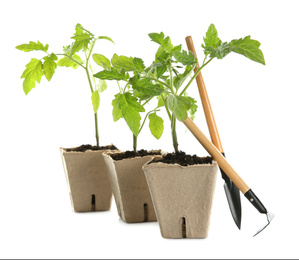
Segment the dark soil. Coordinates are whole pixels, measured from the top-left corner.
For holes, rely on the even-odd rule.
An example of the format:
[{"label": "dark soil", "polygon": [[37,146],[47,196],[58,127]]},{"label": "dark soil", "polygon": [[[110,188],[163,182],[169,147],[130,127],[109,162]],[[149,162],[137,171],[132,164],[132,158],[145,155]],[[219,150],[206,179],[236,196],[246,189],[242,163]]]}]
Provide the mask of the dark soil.
[{"label": "dark soil", "polygon": [[64,150],[67,152],[84,152],[88,150],[94,150],[92,151],[103,150],[117,150],[118,148],[113,145],[103,146],[99,147],[90,145],[81,145],[80,147],[72,148],[68,148]]},{"label": "dark soil", "polygon": [[111,157],[115,160],[119,160],[131,158],[138,157],[143,157],[149,155],[161,155],[161,152],[159,151],[151,151],[143,150],[143,149],[136,152],[132,151],[127,151],[123,153],[115,154],[110,154]]},{"label": "dark soil", "polygon": [[160,162],[170,164],[174,164],[176,163],[182,166],[186,166],[200,164],[212,164],[213,158],[208,156],[206,157],[199,157],[195,155],[186,155],[185,152],[179,151],[181,152],[175,153],[170,153],[163,155],[163,158],[157,158],[150,163],[156,163]]}]

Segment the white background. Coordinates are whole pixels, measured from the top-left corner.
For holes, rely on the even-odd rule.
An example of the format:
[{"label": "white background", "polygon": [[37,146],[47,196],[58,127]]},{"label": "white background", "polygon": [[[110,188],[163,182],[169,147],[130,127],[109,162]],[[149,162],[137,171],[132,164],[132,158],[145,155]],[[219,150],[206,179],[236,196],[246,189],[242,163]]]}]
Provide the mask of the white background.
[{"label": "white background", "polygon": [[[298,163],[298,61],[299,23],[297,1],[193,1],[189,0],[179,1],[90,1],[65,1],[17,1],[12,0],[0,2],[1,45],[0,110],[0,149],[0,258],[213,258],[298,258],[299,209],[297,188],[299,179]],[[72,147],[88,143],[94,144],[94,126],[89,87],[83,69],[58,68],[50,83],[43,78],[41,83],[27,96],[23,93],[21,75],[31,57],[42,58],[39,53],[24,53],[15,49],[16,45],[38,40],[50,44],[49,52],[62,52],[62,46],[70,43],[76,23],[80,23],[95,34],[110,36],[116,44],[105,41],[98,42],[95,51],[111,58],[113,54],[141,57],[148,66],[153,58],[158,46],[149,40],[147,33],[162,31],[171,37],[174,45],[181,44],[186,48],[184,37],[192,34],[200,62],[203,58],[201,48],[202,38],[211,22],[215,23],[222,41],[228,41],[248,35],[260,41],[266,62],[266,67],[232,53],[223,60],[215,60],[203,70],[203,74],[226,155],[229,162],[259,197],[267,208],[276,215],[270,226],[256,238],[252,237],[256,230],[266,222],[266,217],[258,213],[242,195],[243,216],[241,232],[237,229],[231,217],[223,188],[223,180],[218,176],[209,237],[203,240],[168,240],[161,238],[158,223],[132,224],[128,225],[119,220],[114,203],[110,212],[79,214],[72,212],[59,151],[59,147]],[[113,82],[102,96],[99,116],[100,140],[102,145],[113,143],[123,150],[132,150],[131,134],[124,122],[113,123],[111,115],[111,101],[118,88]],[[147,129],[140,135],[138,147],[146,149],[160,148],[172,152],[169,124],[164,114],[160,114],[165,118],[165,132],[160,141],[156,141],[149,133]],[[208,155],[182,124],[178,129],[180,149],[192,154]],[[198,96],[196,84],[192,84],[189,94],[198,99],[199,109],[195,122],[208,136],[206,124]]]}]

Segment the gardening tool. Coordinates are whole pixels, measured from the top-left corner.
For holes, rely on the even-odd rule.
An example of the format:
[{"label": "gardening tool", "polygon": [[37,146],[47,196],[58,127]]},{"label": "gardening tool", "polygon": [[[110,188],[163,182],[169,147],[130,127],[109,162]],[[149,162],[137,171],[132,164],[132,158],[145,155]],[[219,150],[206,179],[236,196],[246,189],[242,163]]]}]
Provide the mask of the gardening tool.
[{"label": "gardening tool", "polygon": [[[205,115],[210,135],[212,142],[222,154],[224,156],[225,156],[221,142],[216,123],[212,109],[206,89],[202,74],[201,72],[197,75],[196,80],[197,84]],[[241,228],[241,207],[240,194],[239,190],[229,177],[226,174],[220,166],[221,176],[225,181],[224,188],[228,202],[231,213],[236,224],[239,229]],[[191,36],[186,37],[186,41],[188,49],[192,52],[195,57],[197,57],[193,41]],[[194,72],[195,72],[199,69],[195,67]],[[197,62],[198,68],[200,63]]]},{"label": "gardening tool", "polygon": [[257,232],[254,236],[255,236],[265,229],[270,223],[274,217],[274,214],[268,212],[264,206],[259,199],[247,185],[232,167],[227,161],[220,151],[216,147],[201,131],[188,116],[187,119],[183,122],[190,131],[202,145],[218,164],[220,167],[233,182],[244,195],[259,212],[263,214],[266,214],[267,218],[267,223],[260,229]]}]

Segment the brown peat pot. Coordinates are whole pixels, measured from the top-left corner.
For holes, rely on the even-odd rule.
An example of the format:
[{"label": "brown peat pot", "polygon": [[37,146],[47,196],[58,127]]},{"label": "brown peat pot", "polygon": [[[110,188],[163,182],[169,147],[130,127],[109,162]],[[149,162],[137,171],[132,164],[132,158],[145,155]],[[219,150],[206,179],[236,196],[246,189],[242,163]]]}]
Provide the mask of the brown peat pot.
[{"label": "brown peat pot", "polygon": [[112,152],[117,148],[112,145],[99,148],[102,150],[98,150],[94,146],[84,145],[76,148],[60,148],[61,155],[69,189],[70,196],[73,209],[76,212],[108,211],[111,207],[112,197],[112,192],[107,171],[106,165],[103,158],[102,153],[107,152]]},{"label": "brown peat pot", "polygon": [[125,158],[121,159],[122,157],[126,157],[126,152],[110,153],[102,153],[108,170],[110,181],[113,193],[119,216],[125,223],[130,223],[153,222],[157,220],[149,190],[142,167],[148,162],[157,156],[161,156],[161,151],[150,151],[151,154],[138,156],[130,158]]},{"label": "brown peat pot", "polygon": [[149,163],[143,166],[144,171],[150,191],[159,224],[162,237],[167,238],[206,238],[208,235],[212,205],[214,194],[218,168],[218,164],[214,161],[208,164],[199,164],[187,166],[182,166],[178,164],[171,164],[159,162],[157,163]]}]

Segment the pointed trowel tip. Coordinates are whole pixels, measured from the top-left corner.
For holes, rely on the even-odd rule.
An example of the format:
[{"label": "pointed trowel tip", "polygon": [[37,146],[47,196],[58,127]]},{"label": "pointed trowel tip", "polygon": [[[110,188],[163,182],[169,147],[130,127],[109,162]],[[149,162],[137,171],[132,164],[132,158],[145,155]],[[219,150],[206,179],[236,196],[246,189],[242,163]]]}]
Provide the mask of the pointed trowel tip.
[{"label": "pointed trowel tip", "polygon": [[229,180],[230,182],[231,183],[225,182],[224,187],[227,199],[231,213],[235,223],[239,229],[240,231],[241,227],[241,218],[242,212],[241,207],[240,196],[240,192],[238,188]]}]

